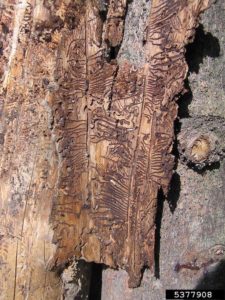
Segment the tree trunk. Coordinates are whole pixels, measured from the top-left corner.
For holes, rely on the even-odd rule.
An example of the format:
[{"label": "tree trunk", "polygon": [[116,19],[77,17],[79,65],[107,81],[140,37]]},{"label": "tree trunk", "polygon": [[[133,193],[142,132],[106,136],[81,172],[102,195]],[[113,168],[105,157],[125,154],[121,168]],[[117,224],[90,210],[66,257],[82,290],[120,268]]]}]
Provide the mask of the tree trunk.
[{"label": "tree trunk", "polygon": [[[166,288],[181,288],[209,287],[214,278],[210,275],[220,269],[225,250],[223,213],[224,209],[223,195],[225,171],[223,162],[224,150],[224,79],[221,71],[224,56],[219,56],[219,40],[223,41],[224,20],[223,15],[224,3],[220,0],[211,7],[203,19],[204,28],[214,23],[213,35],[204,33],[202,26],[198,27],[196,41],[188,49],[186,57],[191,72],[189,76],[189,92],[180,99],[179,120],[176,124],[177,138],[173,153],[174,125],[178,110],[177,101],[183,90],[183,83],[187,74],[187,64],[184,57],[186,44],[191,40],[198,25],[199,15],[210,5],[209,0],[154,0],[150,1],[102,0],[29,0],[0,1],[2,28],[0,50],[1,81],[0,108],[0,145],[1,149],[0,174],[1,225],[0,230],[0,270],[1,274],[0,299],[86,299],[95,297],[90,291],[92,265],[83,261],[99,263],[109,267],[124,269],[116,271],[109,268],[103,271],[102,299],[164,299]],[[145,266],[151,268],[145,272],[141,283],[142,270]],[[174,153],[176,157],[176,171],[173,175]],[[197,51],[193,46],[199,42]]]},{"label": "tree trunk", "polygon": [[[178,134],[178,141],[175,145],[174,153],[177,157],[177,163],[170,187],[170,191],[167,198],[159,198],[157,216],[155,264],[155,273],[146,270],[140,287],[132,290],[127,287],[127,272],[107,269],[103,271],[102,292],[102,299],[112,300],[121,299],[165,299],[165,289],[224,289],[225,283],[225,267],[224,263],[225,253],[225,225],[224,218],[225,204],[224,200],[225,184],[225,164],[223,160],[224,149],[225,93],[224,83],[225,76],[224,63],[225,59],[224,52],[224,34],[225,24],[224,20],[225,4],[223,0],[217,0],[201,17],[200,25],[197,30],[194,42],[187,47],[186,59],[188,63],[190,72],[186,83],[187,93],[179,99],[179,119],[175,124],[175,129]],[[205,157],[200,163],[190,157],[187,153],[192,142],[203,136],[210,137],[217,142],[215,147],[211,141],[210,155]],[[198,153],[205,153],[205,148],[201,151],[201,145]]]}]

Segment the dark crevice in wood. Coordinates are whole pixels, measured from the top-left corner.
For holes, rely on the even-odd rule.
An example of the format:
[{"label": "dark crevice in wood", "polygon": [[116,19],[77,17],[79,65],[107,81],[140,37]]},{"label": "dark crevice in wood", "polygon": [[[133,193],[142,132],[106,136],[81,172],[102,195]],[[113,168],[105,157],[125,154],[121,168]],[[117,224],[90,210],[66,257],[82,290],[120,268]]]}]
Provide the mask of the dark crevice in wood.
[{"label": "dark crevice in wood", "polygon": [[105,265],[101,264],[92,263],[92,273],[90,286],[89,295],[89,300],[101,300],[102,282],[102,274],[104,266]]},{"label": "dark crevice in wood", "polygon": [[181,127],[181,123],[178,118],[177,118],[174,123],[174,130],[175,138],[174,140],[172,153],[174,156],[175,157],[174,168],[176,170],[179,158],[179,154],[178,145],[177,135],[180,133]]},{"label": "dark crevice in wood", "polygon": [[170,185],[169,193],[168,194],[167,199],[169,206],[171,212],[174,213],[177,206],[177,203],[179,199],[180,195],[181,188],[181,184],[180,175],[176,172],[174,172],[174,173],[171,180]]},{"label": "dark crevice in wood", "polygon": [[190,86],[188,78],[186,78],[184,82],[184,90],[183,94],[179,97],[178,102],[178,117],[181,118],[186,118],[190,117],[189,111],[188,107],[192,101],[193,97],[193,95]]},{"label": "dark crevice in wood", "polygon": [[167,195],[166,199],[169,205],[170,210],[173,214],[174,213],[177,206],[177,203],[179,199],[180,195],[181,185],[180,176],[176,171],[180,156],[178,148],[178,141],[177,136],[180,132],[181,128],[181,123],[178,118],[177,118],[174,123],[174,136],[175,134],[174,140],[172,153],[174,157],[174,172],[171,179],[169,189],[168,195]]},{"label": "dark crevice in wood", "polygon": [[113,47],[108,45],[108,47],[106,57],[106,61],[109,62],[112,60],[115,60],[116,59],[120,49],[120,46],[117,46]]},{"label": "dark crevice in wood", "polygon": [[155,222],[156,228],[155,233],[155,237],[154,256],[154,264],[155,262],[154,269],[154,273],[156,278],[159,279],[160,277],[160,248],[161,230],[161,226],[163,213],[165,196],[164,195],[162,189],[160,189],[158,193],[157,209],[156,214]]},{"label": "dark crevice in wood", "polygon": [[108,12],[106,8],[103,10],[101,10],[99,11],[99,15],[103,23],[107,20],[107,14]]},{"label": "dark crevice in wood", "polygon": [[[111,91],[109,97],[108,112],[110,117],[112,107],[113,93],[113,91],[115,84],[119,69],[119,67],[117,67],[115,72],[113,81],[112,82]],[[119,121],[117,120],[115,121],[116,125],[116,129],[118,126]]]}]

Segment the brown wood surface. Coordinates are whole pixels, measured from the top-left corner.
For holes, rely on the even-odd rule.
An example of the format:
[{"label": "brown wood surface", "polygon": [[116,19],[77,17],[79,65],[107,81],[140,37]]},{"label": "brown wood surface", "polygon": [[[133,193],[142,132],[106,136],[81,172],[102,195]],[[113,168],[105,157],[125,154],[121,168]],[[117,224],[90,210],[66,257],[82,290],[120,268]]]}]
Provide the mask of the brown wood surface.
[{"label": "brown wood surface", "polygon": [[174,132],[173,123],[177,113],[177,107],[174,98],[182,89],[187,70],[184,54],[184,47],[194,32],[200,12],[207,7],[209,1],[153,1],[146,33],[146,63],[143,68],[136,69],[128,62],[118,63],[110,54],[122,42],[123,22],[127,1],[110,1],[105,23],[97,7],[90,1],[84,6],[85,14],[79,13],[76,29],[64,35],[59,47],[57,61],[57,81],[60,88],[51,95],[51,103],[54,115],[54,133],[57,138],[56,142],[60,165],[59,169],[58,192],[52,214],[56,241],[58,246],[54,264],[59,265],[74,254],[79,258],[84,258],[89,261],[101,262],[113,267],[121,267],[126,269],[130,276],[130,286],[135,286],[139,284],[143,266],[152,266],[154,257],[155,212],[158,192],[161,187],[166,194],[172,173],[173,159],[171,153]]},{"label": "brown wood surface", "polygon": [[[146,41],[142,41],[145,49],[145,65],[139,68],[135,67],[129,61],[117,62],[116,55],[123,40],[124,22],[127,6],[126,1],[109,1],[104,8],[104,1],[23,1],[2,2],[1,11],[3,50],[1,58],[2,79],[1,84],[1,176],[0,194],[1,198],[1,275],[3,279],[0,288],[4,299],[58,299],[60,292],[59,279],[49,272],[50,264],[53,269],[62,266],[71,256],[126,269],[130,277],[129,285],[133,287],[139,284],[143,266],[152,266],[154,258],[155,217],[157,196],[160,189],[167,193],[173,166],[172,146],[174,134],[173,123],[177,115],[176,96],[181,92],[188,69],[184,57],[184,49],[198,23],[198,15],[209,6],[208,0],[153,0],[146,30]],[[57,251],[51,242],[53,230]],[[51,226],[49,221],[51,213]]]}]

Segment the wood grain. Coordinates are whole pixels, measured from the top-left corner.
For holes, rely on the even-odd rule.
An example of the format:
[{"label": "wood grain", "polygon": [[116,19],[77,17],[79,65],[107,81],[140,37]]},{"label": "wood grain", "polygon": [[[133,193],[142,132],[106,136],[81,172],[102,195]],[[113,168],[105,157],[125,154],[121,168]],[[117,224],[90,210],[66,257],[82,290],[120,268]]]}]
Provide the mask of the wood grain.
[{"label": "wood grain", "polygon": [[139,284],[143,267],[152,267],[154,260],[155,218],[158,192],[161,188],[166,194],[173,168],[172,146],[174,134],[173,123],[177,115],[176,97],[182,89],[187,70],[187,66],[184,58],[185,46],[193,35],[200,13],[209,6],[208,0],[154,0],[151,4],[151,11],[147,25],[145,49],[146,64],[138,69],[128,61],[118,63],[116,57],[123,39],[124,23],[128,2],[110,0],[105,7],[103,1],[18,1],[14,0],[1,3],[1,51],[0,64],[1,68],[0,123],[0,146],[1,152],[0,169],[1,183],[0,188],[1,212],[0,255],[1,278],[0,289],[2,299],[59,299],[61,292],[60,278],[47,270],[62,267],[72,257],[105,264],[111,267],[127,269],[130,277],[129,286],[134,287]]},{"label": "wood grain", "polygon": [[123,27],[122,21],[126,7],[126,1],[110,1],[105,23],[101,21],[101,16],[93,3],[86,2],[85,15],[80,15],[79,24],[65,39],[59,49],[58,56],[60,89],[52,97],[52,105],[56,115],[54,127],[55,134],[58,138],[57,146],[60,164],[59,172],[58,191],[52,216],[55,232],[55,240],[58,246],[54,265],[59,266],[67,259],[75,254],[77,258],[103,263],[112,267],[120,267],[128,270],[130,278],[129,285],[133,287],[140,283],[141,273],[144,266],[152,267],[154,260],[154,242],[157,196],[160,189],[167,193],[173,167],[173,157],[171,153],[174,134],[173,123],[177,115],[176,95],[182,90],[187,71],[187,66],[184,58],[185,46],[194,33],[194,29],[198,23],[198,16],[208,5],[208,1],[153,1],[147,28],[146,63],[144,67],[137,69],[128,62],[118,64],[115,57],[122,40]]}]

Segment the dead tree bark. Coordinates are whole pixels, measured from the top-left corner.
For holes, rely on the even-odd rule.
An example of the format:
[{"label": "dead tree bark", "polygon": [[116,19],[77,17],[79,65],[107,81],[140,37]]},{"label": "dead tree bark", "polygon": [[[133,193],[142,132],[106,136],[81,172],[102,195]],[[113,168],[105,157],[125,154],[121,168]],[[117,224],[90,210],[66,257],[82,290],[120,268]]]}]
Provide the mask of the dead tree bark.
[{"label": "dead tree bark", "polygon": [[[140,287],[132,290],[127,288],[127,274],[122,271],[117,272],[109,269],[103,270],[102,299],[112,300],[117,299],[119,294],[121,299],[151,299],[158,300],[165,299],[165,289],[181,288],[185,289],[224,289],[225,273],[224,260],[225,256],[225,224],[224,220],[225,164],[223,159],[224,149],[225,94],[224,81],[225,76],[224,67],[225,55],[224,33],[225,25],[224,21],[225,3],[221,0],[217,0],[201,17],[200,25],[197,30],[195,39],[187,48],[186,58],[190,70],[186,84],[187,92],[179,100],[179,119],[176,123],[175,129],[178,134],[178,148],[175,144],[174,152],[177,157],[177,165],[170,186],[170,191],[166,199],[162,197],[158,201],[157,224],[157,238],[155,257],[155,274],[146,270]],[[204,136],[209,143],[209,148],[204,146],[200,138]],[[193,153],[197,154],[197,159],[191,155],[192,144],[196,146]]]},{"label": "dead tree bark", "polygon": [[[174,165],[172,150],[174,135],[174,124],[178,108],[176,101],[182,91],[188,68],[185,59],[185,46],[191,40],[198,25],[199,16],[210,4],[208,0],[173,0],[131,1],[76,0],[72,1],[28,0],[18,1],[13,0],[1,2],[1,86],[0,111],[1,115],[0,140],[1,149],[0,174],[1,220],[0,259],[2,280],[0,290],[3,299],[51,299],[80,297],[87,298],[87,294],[82,294],[79,280],[70,286],[72,266],[63,271],[75,259],[84,259],[89,262],[103,263],[109,267],[125,269],[129,275],[129,287],[139,286],[143,267],[149,267],[152,272],[147,274],[158,289],[159,281],[153,281],[153,265],[157,269],[156,245],[157,201],[160,191],[167,195]],[[189,255],[187,247],[191,247],[192,243],[187,237],[185,247],[175,269],[180,271],[191,265],[193,258],[183,264]],[[176,230],[170,230],[171,237],[178,231],[184,238],[187,234],[183,219]],[[208,151],[204,161],[208,158],[211,142],[207,141],[196,145]],[[103,300],[107,293],[107,270],[103,282]],[[173,263],[173,258],[164,247],[169,259],[169,271]],[[208,263],[198,257],[198,269]],[[135,292],[126,287],[124,291],[135,297]],[[195,172],[182,166],[180,172]],[[83,275],[88,278],[89,269],[82,269]],[[88,291],[88,282],[82,283]],[[169,275],[165,267],[164,275]],[[121,276],[122,270],[116,276]]]}]

